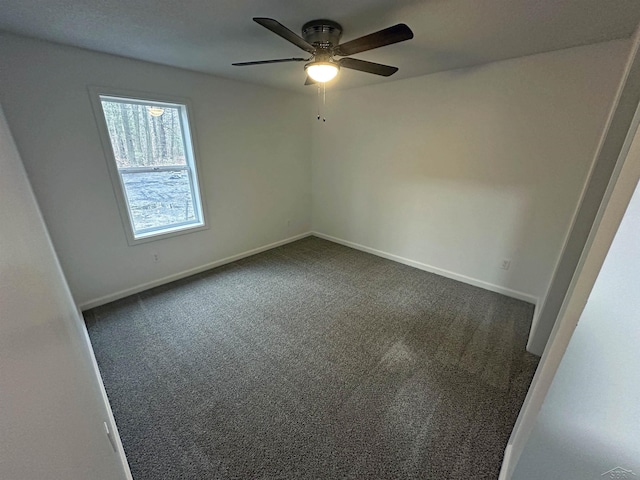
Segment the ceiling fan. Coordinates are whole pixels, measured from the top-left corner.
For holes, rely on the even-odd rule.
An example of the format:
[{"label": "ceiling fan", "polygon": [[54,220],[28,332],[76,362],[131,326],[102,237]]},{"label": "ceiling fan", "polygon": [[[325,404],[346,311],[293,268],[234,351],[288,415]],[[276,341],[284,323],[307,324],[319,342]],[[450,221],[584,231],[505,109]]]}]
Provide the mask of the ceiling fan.
[{"label": "ceiling fan", "polygon": [[[341,67],[387,77],[398,71],[397,67],[390,66],[352,58],[351,55],[400,42],[413,38],[413,32],[406,24],[398,24],[339,45],[343,29],[337,22],[325,19],[309,21],[302,26],[302,37],[287,28],[275,20],[269,18],[255,17],[254,21],[312,55],[307,58],[296,57],[280,59],[233,63],[234,66],[245,66],[289,62],[307,62],[304,67],[307,74],[305,85],[328,82],[336,76]],[[336,56],[345,58],[335,60]]]}]

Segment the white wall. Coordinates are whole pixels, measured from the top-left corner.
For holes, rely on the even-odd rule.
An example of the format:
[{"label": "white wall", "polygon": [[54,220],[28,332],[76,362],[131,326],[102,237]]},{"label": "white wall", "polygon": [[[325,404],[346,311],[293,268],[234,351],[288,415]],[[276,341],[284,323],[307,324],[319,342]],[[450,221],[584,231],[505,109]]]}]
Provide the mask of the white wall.
[{"label": "white wall", "polygon": [[[193,268],[308,231],[310,227],[310,120],[307,97],[148,63],[28,39],[0,33],[0,54],[5,68],[0,69],[0,95],[9,122],[76,302],[80,305]],[[110,180],[87,89],[89,84],[190,98],[193,105],[194,126],[210,229],[131,247],[127,243]],[[161,255],[158,263],[153,263],[153,252]]]},{"label": "white wall", "polygon": [[558,263],[546,294],[538,312],[535,333],[529,338],[527,349],[538,354],[542,353],[560,312],[589,235],[595,220],[613,171],[620,158],[627,135],[640,99],[640,60],[637,55],[640,29],[634,35],[625,70],[620,80],[620,85],[598,148],[594,163],[578,209]]},{"label": "white wall", "polygon": [[[537,417],[586,304],[589,296],[640,176],[640,133],[638,129],[640,114],[638,107],[640,100],[640,29],[632,36],[632,44],[612,109],[598,150],[596,164],[593,168],[569,237],[566,243],[539,317],[540,327],[528,341],[534,342],[543,337],[547,326],[543,323],[545,318],[551,318],[553,322],[551,333],[505,451],[505,457],[499,479],[509,479],[531,432],[537,421]],[[572,271],[567,257],[577,255],[572,249],[577,247],[579,258]],[[554,316],[549,311],[549,306],[557,301],[559,295],[561,306]],[[568,274],[571,278],[566,288],[559,279]],[[597,210],[593,214],[594,203]]]},{"label": "white wall", "polygon": [[[311,227],[319,233],[401,257],[425,268],[540,304],[550,281],[587,175],[631,42],[614,41],[346,91],[328,91],[327,123],[316,122],[308,107],[315,99],[177,69],[1,34],[0,53],[10,67],[0,70],[0,96],[75,298],[81,306],[99,303],[162,279],[261,246],[307,232]],[[88,84],[190,97],[194,106],[195,126],[211,229],[204,231],[130,247],[123,231],[87,91]],[[510,271],[498,268],[503,258],[512,259]],[[153,263],[153,253],[160,254],[160,263]]]},{"label": "white wall", "polygon": [[0,453],[0,478],[8,480],[42,479],[61,480],[114,480],[127,478],[128,468],[119,453],[114,452],[104,430],[103,421],[114,427],[111,414],[107,406],[84,325],[71,297],[3,114],[0,108],[0,249]]},{"label": "white wall", "polygon": [[[593,159],[595,150],[618,84],[631,43],[625,40],[569,49],[470,68],[345,91],[328,93],[326,123],[316,122],[313,134],[313,230],[327,235],[419,262],[436,271],[451,272],[454,277],[466,276],[471,282],[535,302],[545,294]],[[510,271],[500,270],[501,259],[512,259]]]},{"label": "white wall", "polygon": [[[580,279],[574,295],[579,298],[586,284],[588,289],[593,268],[598,266],[603,250],[606,257],[541,409],[535,425],[516,466],[512,480],[544,480],[555,478],[582,480],[592,478],[636,478],[640,473],[640,384],[640,356],[637,351],[640,338],[640,297],[637,292],[640,281],[640,189],[637,182],[640,175],[640,149],[637,136],[632,152],[632,165],[625,165],[612,198],[584,265],[585,280]],[[629,186],[635,190],[608,253],[606,240],[619,212],[625,209],[618,204],[624,199]],[[602,475],[616,467],[633,471],[635,475]]]}]

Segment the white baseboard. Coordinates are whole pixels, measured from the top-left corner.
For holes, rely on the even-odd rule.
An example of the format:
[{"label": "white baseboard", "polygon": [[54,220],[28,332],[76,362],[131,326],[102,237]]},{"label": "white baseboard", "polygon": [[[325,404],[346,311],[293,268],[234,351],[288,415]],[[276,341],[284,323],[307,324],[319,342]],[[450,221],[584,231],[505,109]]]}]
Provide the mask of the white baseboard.
[{"label": "white baseboard", "polygon": [[311,232],[311,234],[318,237],[359,250],[423,270],[432,273],[501,294],[531,303],[537,306],[539,299],[529,294],[504,287],[443,269],[393,254],[352,242],[338,238],[315,231]]},{"label": "white baseboard", "polygon": [[544,346],[542,352],[538,348],[534,348],[533,342],[535,331],[538,326],[538,316],[542,307],[542,303],[541,301],[540,306],[536,305],[532,321],[532,325],[531,329],[527,343],[526,348],[527,351],[539,357],[543,355]]},{"label": "white baseboard", "polygon": [[314,231],[297,235],[231,256],[149,282],[88,301],[77,306],[81,310],[86,310],[174,281],[263,252],[298,240],[312,235],[340,244],[432,273],[514,298],[538,305],[538,298],[528,294],[463,275],[369,247],[318,232]]},{"label": "white baseboard", "polygon": [[221,259],[190,269],[126,289],[82,303],[77,307],[82,311],[97,307],[128,296],[174,281],[217,267],[278,247],[301,239],[312,235],[311,231],[294,236]]},{"label": "white baseboard", "polygon": [[507,480],[510,468],[512,445],[508,444],[505,449],[505,452],[499,475],[498,480]]}]

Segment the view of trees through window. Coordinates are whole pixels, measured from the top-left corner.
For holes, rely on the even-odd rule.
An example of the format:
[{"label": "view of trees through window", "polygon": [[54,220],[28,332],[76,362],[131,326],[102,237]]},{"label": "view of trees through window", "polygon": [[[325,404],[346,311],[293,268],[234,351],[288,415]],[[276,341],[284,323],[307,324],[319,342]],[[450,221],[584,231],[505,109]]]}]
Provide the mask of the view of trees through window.
[{"label": "view of trees through window", "polygon": [[186,161],[181,126],[180,110],[175,107],[149,105],[102,100],[103,109],[116,161],[118,168],[153,166],[185,165]]},{"label": "view of trees through window", "polygon": [[195,190],[193,159],[189,159],[185,141],[189,132],[185,128],[184,106],[163,103],[159,104],[112,97],[101,97],[101,102],[115,160],[128,208],[134,235],[144,235],[169,228],[202,223],[199,203]]}]

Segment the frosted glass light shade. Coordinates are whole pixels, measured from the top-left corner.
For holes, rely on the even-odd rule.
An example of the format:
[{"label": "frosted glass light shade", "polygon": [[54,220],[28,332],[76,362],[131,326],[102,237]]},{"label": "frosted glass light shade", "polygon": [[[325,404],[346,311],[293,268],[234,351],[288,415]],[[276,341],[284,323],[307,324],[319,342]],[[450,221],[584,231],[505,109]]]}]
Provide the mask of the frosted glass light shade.
[{"label": "frosted glass light shade", "polygon": [[333,63],[327,62],[313,62],[306,67],[306,72],[310,78],[318,82],[323,83],[331,80],[337,75],[338,71],[338,66]]}]

